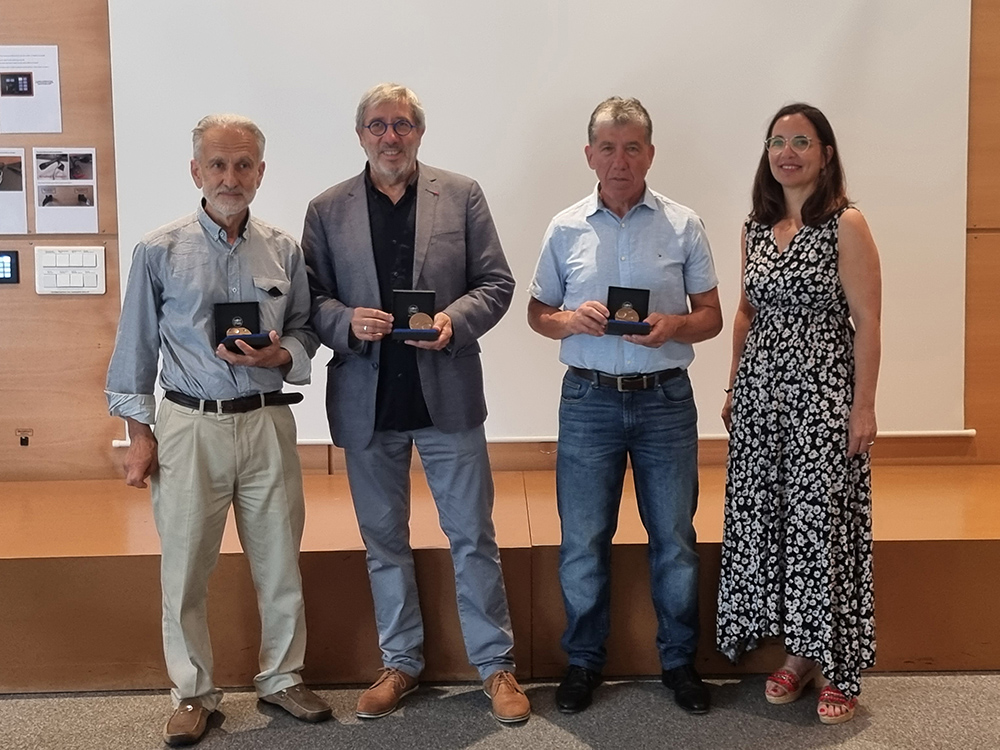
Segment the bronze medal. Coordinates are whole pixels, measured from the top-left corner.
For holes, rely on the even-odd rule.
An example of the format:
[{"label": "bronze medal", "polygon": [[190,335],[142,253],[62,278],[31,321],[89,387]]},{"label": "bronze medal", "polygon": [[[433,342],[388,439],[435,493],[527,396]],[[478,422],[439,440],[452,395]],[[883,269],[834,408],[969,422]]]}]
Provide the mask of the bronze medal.
[{"label": "bronze medal", "polygon": [[227,329],[226,334],[228,336],[241,335],[251,335],[251,331],[245,326],[243,317],[236,315],[231,320],[231,326]]},{"label": "bronze medal", "polygon": [[616,311],[614,315],[615,320],[622,321],[635,322],[639,322],[639,316],[633,307],[632,303],[628,302],[624,302],[621,308]]},{"label": "bronze medal", "polygon": [[410,316],[408,323],[410,329],[429,329],[433,328],[433,319],[428,314],[421,312],[417,312]]}]

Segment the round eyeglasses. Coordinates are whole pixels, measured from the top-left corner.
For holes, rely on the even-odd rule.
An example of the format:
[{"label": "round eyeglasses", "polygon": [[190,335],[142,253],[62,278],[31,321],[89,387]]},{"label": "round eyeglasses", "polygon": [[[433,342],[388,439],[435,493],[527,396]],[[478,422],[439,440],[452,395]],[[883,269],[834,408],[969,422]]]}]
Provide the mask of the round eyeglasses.
[{"label": "round eyeglasses", "polygon": [[768,151],[772,153],[779,153],[785,149],[786,145],[790,145],[793,151],[800,154],[803,153],[809,149],[813,141],[811,137],[804,135],[796,135],[789,138],[782,136],[775,136],[765,139],[764,143]]},{"label": "round eyeglasses", "polygon": [[[386,133],[390,125],[382,120],[377,119],[364,126],[374,137],[380,137]],[[404,137],[414,129],[414,125],[404,118],[391,123],[391,127],[397,136]]]}]

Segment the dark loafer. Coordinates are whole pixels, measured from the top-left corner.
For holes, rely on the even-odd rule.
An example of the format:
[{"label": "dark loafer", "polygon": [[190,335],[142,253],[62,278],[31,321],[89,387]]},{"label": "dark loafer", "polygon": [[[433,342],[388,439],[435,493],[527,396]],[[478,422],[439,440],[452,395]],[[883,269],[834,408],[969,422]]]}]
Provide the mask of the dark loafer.
[{"label": "dark loafer", "polygon": [[558,710],[564,713],[574,713],[582,711],[591,704],[593,691],[603,681],[599,672],[582,667],[571,665],[556,691],[556,703]]},{"label": "dark loafer", "polygon": [[708,712],[710,705],[710,695],[708,687],[699,676],[693,665],[688,664],[669,670],[663,670],[661,679],[663,684],[674,692],[675,702],[686,711],[693,714],[703,714]]},{"label": "dark loafer", "polygon": [[260,696],[260,700],[280,707],[296,718],[306,722],[320,722],[329,719],[332,714],[332,710],[329,704],[309,689],[300,683],[272,694]]}]

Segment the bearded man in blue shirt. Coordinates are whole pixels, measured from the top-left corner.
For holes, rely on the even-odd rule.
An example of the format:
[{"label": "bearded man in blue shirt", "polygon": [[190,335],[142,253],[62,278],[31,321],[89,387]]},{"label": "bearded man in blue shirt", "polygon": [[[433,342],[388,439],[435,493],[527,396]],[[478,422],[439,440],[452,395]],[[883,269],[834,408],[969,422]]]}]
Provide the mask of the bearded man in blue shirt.
[{"label": "bearded man in blue shirt", "polygon": [[[204,196],[196,212],[147,234],[135,248],[106,390],[111,414],[125,418],[131,442],[125,463],[127,485],[144,488],[150,479],[154,517],[161,544],[164,651],[174,710],[162,733],[169,746],[197,743],[222,695],[212,682],[212,654],[206,618],[207,582],[217,560],[229,506],[233,505],[240,539],[249,561],[261,615],[260,673],[253,679],[260,699],[279,706],[303,721],[323,721],[331,716],[330,706],[301,683],[306,634],[298,556],[304,521],[304,501],[294,419],[288,405],[302,399],[300,394],[281,394],[282,383],[307,384],[318,339],[308,324],[310,301],[305,263],[297,242],[284,232],[251,216],[248,208],[264,175],[264,135],[250,119],[235,115],[209,115],[193,130],[192,178]],[[219,342],[215,316],[248,306],[258,314],[260,336],[233,341],[234,351]],[[161,356],[160,381],[166,396],[157,414],[153,388]],[[240,317],[226,333],[253,335]]]},{"label": "bearded man in blue shirt", "polygon": [[[654,157],[651,117],[638,100],[613,97],[599,104],[590,118],[585,156],[600,181],[594,192],[552,219],[529,291],[528,321],[535,332],[561,341],[560,360],[569,367],[562,384],[557,462],[557,496],[562,532],[559,573],[567,618],[562,644],[570,666],[556,693],[557,708],[570,714],[588,707],[606,661],[605,643],[610,625],[610,560],[627,460],[631,462],[639,511],[649,538],[650,575],[663,683],[674,692],[676,703],[691,713],[707,713],[711,696],[693,666],[698,639],[698,560],[693,519],[697,501],[697,413],[686,369],[694,357],[692,344],[716,336],[723,326],[713,261],[702,223],[692,211],[649,189],[644,180]],[[648,292],[648,315],[641,321],[634,306],[609,311],[609,286]],[[640,332],[613,336],[607,328],[610,318],[649,325]]]}]

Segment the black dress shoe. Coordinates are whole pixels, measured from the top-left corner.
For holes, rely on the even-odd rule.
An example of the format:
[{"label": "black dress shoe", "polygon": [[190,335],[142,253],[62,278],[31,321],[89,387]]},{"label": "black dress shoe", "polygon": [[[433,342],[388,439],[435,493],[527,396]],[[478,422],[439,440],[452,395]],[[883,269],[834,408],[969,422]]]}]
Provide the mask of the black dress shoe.
[{"label": "black dress shoe", "polygon": [[556,692],[556,705],[560,712],[567,713],[575,713],[586,709],[591,703],[593,690],[602,682],[601,674],[596,671],[577,666],[571,665]]},{"label": "black dress shoe", "polygon": [[698,674],[693,665],[688,664],[669,670],[663,670],[661,679],[664,686],[674,691],[675,701],[680,707],[692,714],[703,714],[708,712],[710,704],[710,696],[708,688]]}]

